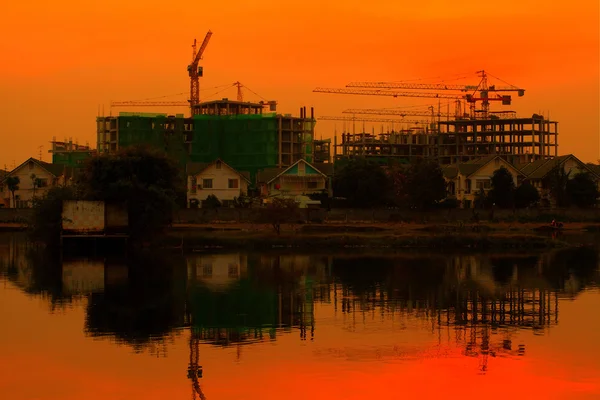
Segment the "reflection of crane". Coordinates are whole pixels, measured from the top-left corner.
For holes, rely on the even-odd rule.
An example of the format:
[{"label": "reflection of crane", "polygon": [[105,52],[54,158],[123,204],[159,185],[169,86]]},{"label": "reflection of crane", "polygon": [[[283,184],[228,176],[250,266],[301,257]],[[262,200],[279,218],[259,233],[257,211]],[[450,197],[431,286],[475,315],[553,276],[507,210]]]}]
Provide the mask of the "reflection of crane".
[{"label": "reflection of crane", "polygon": [[[351,88],[386,89],[405,89],[428,90],[444,90],[464,92],[473,92],[464,96],[467,102],[471,103],[472,116],[474,116],[475,110],[474,108],[477,101],[481,101],[483,117],[486,118],[489,112],[489,101],[501,101],[503,105],[510,105],[512,100],[510,95],[502,95],[496,94],[495,97],[490,97],[490,92],[517,92],[519,97],[524,95],[525,90],[512,85],[504,87],[497,87],[494,85],[489,86],[487,78],[488,74],[483,70],[477,72],[481,79],[478,85],[458,85],[436,84],[405,83],[383,82],[354,82],[345,86]],[[479,93],[479,97],[475,97],[475,93]]]},{"label": "reflection of crane", "polygon": [[193,109],[195,105],[199,104],[200,100],[199,89],[199,77],[203,76],[203,68],[198,65],[213,33],[209,30],[206,35],[198,51],[196,53],[196,41],[194,38],[192,57],[192,62],[187,68],[190,78],[190,95],[189,102],[192,109],[192,116],[193,114]]},{"label": "reflection of crane", "polygon": [[516,350],[513,350],[512,345],[512,340],[507,336],[502,341],[502,345],[492,343],[490,339],[490,327],[487,323],[481,326],[481,342],[478,343],[477,329],[478,325],[470,326],[471,336],[466,346],[464,353],[466,356],[473,357],[481,357],[479,361],[481,374],[486,374],[488,367],[488,360],[489,356],[495,357],[507,355],[510,356],[523,356],[525,353],[525,346],[520,344]]},{"label": "reflection of crane", "polygon": [[188,368],[188,372],[187,377],[191,380],[192,384],[192,399],[196,399],[196,394],[201,400],[205,400],[206,398],[202,391],[200,386],[199,379],[202,378],[202,372],[203,374],[202,366],[199,365],[199,338],[197,338],[193,331],[193,328],[190,328],[190,360]]}]

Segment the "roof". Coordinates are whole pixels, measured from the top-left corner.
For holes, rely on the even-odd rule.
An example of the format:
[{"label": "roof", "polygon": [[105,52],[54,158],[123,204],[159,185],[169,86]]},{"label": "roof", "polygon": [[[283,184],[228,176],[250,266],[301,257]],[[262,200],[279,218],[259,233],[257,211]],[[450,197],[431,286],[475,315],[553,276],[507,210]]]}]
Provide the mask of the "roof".
[{"label": "roof", "polygon": [[334,164],[332,163],[313,163],[309,165],[311,165],[316,169],[324,174],[324,175],[331,176],[334,174]]},{"label": "roof", "polygon": [[0,179],[4,179],[20,168],[27,163],[31,161],[35,163],[47,171],[52,175],[56,177],[69,174],[69,168],[61,164],[57,164],[47,163],[31,157],[25,161],[9,172],[8,172],[3,175],[0,172]]},{"label": "roof", "polygon": [[258,171],[257,176],[257,182],[262,182],[266,183],[271,181],[284,172],[287,168],[267,168],[262,170]]},{"label": "roof", "polygon": [[456,178],[458,174],[458,167],[455,165],[447,165],[442,168],[442,172],[445,178],[450,179]]},{"label": "roof", "polygon": [[196,175],[205,169],[210,165],[210,163],[194,162],[190,162],[186,164],[186,171],[187,175]]},{"label": "roof", "polygon": [[[590,164],[586,164],[590,170],[599,176],[600,176],[600,165],[589,163]],[[1,171],[0,174],[1,176]]]},{"label": "roof", "polygon": [[268,168],[258,171],[257,176],[257,182],[269,183],[293,167],[301,162],[304,162],[325,177],[333,175],[334,165],[329,163],[316,163],[312,164],[303,159],[300,159],[288,167],[282,168]]},{"label": "roof", "polygon": [[518,170],[518,169],[507,160],[503,157],[499,155],[489,155],[477,159],[473,159],[463,163],[457,164],[448,165],[442,168],[442,172],[447,179],[452,179],[456,177],[459,173],[465,176],[469,176],[473,174],[486,165],[497,158],[499,158],[506,162],[509,165]]},{"label": "roof", "polygon": [[543,162],[535,162],[530,164],[536,164],[525,170],[527,171],[526,175],[528,179],[542,179],[556,167],[560,165],[565,162],[568,158],[575,157],[571,154],[567,155],[556,157],[552,159],[539,160]]},{"label": "roof", "polygon": [[5,170],[1,170],[0,168],[0,179],[4,178],[4,175],[5,177],[8,173],[9,172]]},{"label": "roof", "polygon": [[250,173],[246,171],[239,171],[232,167],[221,159],[218,159],[210,163],[194,162],[190,162],[186,164],[186,171],[187,175],[196,175],[200,173],[210,166],[214,164],[218,161],[225,165],[232,170],[242,177],[250,183]]}]

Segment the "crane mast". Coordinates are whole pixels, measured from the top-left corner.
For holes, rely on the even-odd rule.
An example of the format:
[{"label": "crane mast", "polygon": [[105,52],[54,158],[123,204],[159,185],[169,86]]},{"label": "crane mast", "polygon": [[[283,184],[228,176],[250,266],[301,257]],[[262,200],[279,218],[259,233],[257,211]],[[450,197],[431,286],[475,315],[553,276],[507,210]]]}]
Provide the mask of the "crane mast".
[{"label": "crane mast", "polygon": [[192,46],[192,63],[187,67],[190,79],[190,97],[189,102],[192,116],[194,113],[194,106],[200,103],[199,86],[199,79],[203,74],[202,67],[198,65],[213,33],[209,29],[198,51],[196,53],[196,39]]}]

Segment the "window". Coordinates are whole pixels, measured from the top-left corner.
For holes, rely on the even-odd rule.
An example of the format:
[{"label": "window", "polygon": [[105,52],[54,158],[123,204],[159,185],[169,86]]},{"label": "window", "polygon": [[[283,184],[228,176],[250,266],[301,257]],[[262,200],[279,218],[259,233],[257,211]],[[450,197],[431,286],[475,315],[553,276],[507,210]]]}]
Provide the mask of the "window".
[{"label": "window", "polygon": [[308,182],[307,187],[309,189],[316,189],[318,186],[318,182]]},{"label": "window", "polygon": [[481,190],[482,189],[486,190],[491,188],[491,180],[487,179],[483,179],[485,180],[477,180],[476,182],[476,186],[477,190]]},{"label": "window", "polygon": [[238,276],[238,266],[233,264],[230,264],[228,267],[228,277],[230,278],[234,278]]},{"label": "window", "polygon": [[197,189],[197,180],[195,176],[191,176],[190,179],[190,193],[196,193]]},{"label": "window", "polygon": [[216,164],[216,169],[219,170],[220,170],[222,165],[221,161],[217,161]]},{"label": "window", "polygon": [[213,271],[212,265],[210,264],[206,264],[202,266],[203,273],[203,277],[207,278],[212,277]]},{"label": "window", "polygon": [[202,188],[205,189],[212,189],[213,187],[213,179],[203,179],[203,183]]},{"label": "window", "polygon": [[228,188],[231,189],[235,189],[239,188],[239,180],[237,179],[229,179],[228,182]]}]

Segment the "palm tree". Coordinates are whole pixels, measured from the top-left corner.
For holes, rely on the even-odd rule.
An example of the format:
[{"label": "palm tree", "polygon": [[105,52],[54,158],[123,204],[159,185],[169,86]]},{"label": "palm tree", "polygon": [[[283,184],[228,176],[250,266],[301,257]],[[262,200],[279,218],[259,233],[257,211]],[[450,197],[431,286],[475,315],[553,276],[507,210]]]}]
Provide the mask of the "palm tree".
[{"label": "palm tree", "polygon": [[19,188],[20,180],[18,176],[9,176],[6,180],[6,184],[8,189],[12,194],[12,198],[13,208],[16,208],[15,195],[15,191],[19,190]]},{"label": "palm tree", "polygon": [[553,168],[543,181],[544,185],[549,191],[550,195],[554,200],[557,207],[565,207],[569,205],[569,200],[567,190],[567,183],[569,180],[571,171],[566,172],[562,165],[559,164]]},{"label": "palm tree", "polygon": [[30,176],[30,179],[32,180],[33,196],[31,197],[35,198],[37,185],[37,179],[36,175],[32,173]]}]

